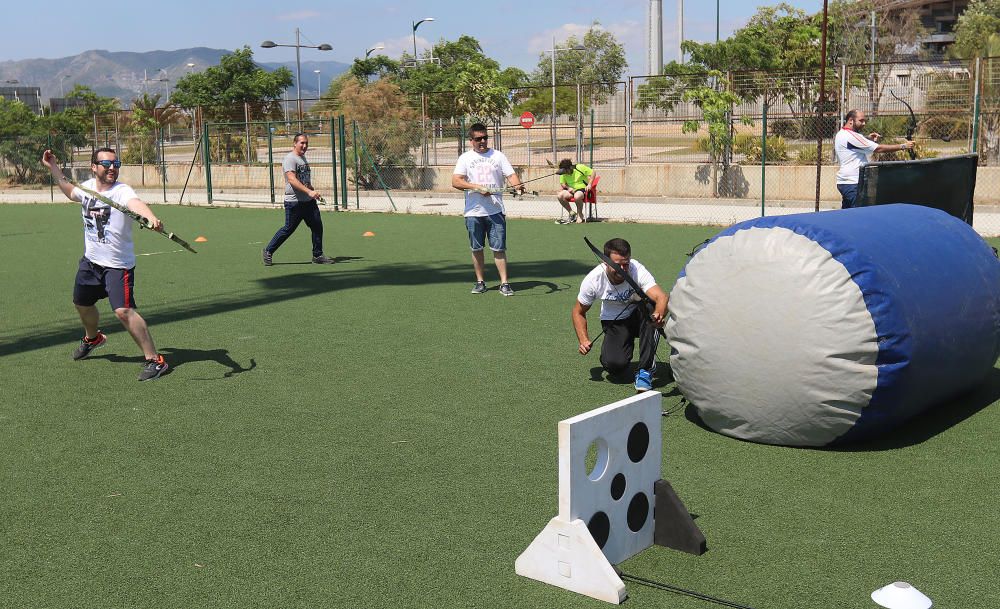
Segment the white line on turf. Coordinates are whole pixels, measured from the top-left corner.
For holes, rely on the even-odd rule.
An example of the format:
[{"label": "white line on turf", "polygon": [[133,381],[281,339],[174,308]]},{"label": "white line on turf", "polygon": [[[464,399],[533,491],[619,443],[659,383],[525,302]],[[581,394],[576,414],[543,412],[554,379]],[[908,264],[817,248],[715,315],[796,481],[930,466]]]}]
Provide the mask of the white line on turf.
[{"label": "white line on turf", "polygon": [[177,253],[185,251],[185,250],[181,249],[183,250],[176,250],[157,252],[138,254],[140,256],[149,256],[156,255],[173,253]]}]

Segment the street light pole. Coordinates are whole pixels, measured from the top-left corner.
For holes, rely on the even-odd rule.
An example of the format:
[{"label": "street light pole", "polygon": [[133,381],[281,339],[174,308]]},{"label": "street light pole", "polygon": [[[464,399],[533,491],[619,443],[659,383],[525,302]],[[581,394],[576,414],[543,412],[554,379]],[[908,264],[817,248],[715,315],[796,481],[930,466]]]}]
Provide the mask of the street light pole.
[{"label": "street light pole", "polygon": [[425,22],[434,21],[434,17],[427,17],[419,21],[412,22],[413,50],[414,61],[418,60],[417,59],[417,53],[415,35],[416,31],[420,24]]},{"label": "street light pole", "polygon": [[556,100],[555,59],[557,51],[584,51],[587,49],[582,45],[578,45],[571,47],[560,48],[556,47],[555,37],[553,37],[552,49],[544,52],[551,52],[551,93],[552,109],[550,125],[551,143],[552,147],[553,161],[557,161],[557,147],[556,128],[555,124],[556,120]]},{"label": "street light pole", "polygon": [[555,122],[556,122],[556,93],[555,70],[555,64],[556,48],[555,37],[553,37],[553,42],[551,52],[551,101],[552,105],[550,131],[553,160],[553,164],[558,161],[556,152],[557,146],[557,138]]},{"label": "street light pole", "polygon": [[269,40],[266,40],[261,43],[261,48],[288,47],[294,47],[296,50],[296,83],[297,95],[298,117],[300,121],[303,119],[303,109],[301,91],[301,71],[300,48],[313,48],[322,51],[327,51],[332,50],[332,46],[326,43],[318,45],[302,45],[300,41],[300,29],[296,27],[295,31],[296,37],[296,41],[294,45],[284,44],[279,44]]},{"label": "street light pole", "polygon": [[301,47],[300,40],[300,30],[297,26],[295,30],[296,40],[295,48],[296,50],[296,77],[297,103],[298,117],[300,121],[303,120],[303,109],[301,91],[301,72],[300,51]]},{"label": "street light pole", "polygon": [[365,53],[365,60],[369,57],[371,53],[377,50],[381,50],[385,48],[383,44],[380,43],[375,46],[367,49]]},{"label": "street light pole", "polygon": [[316,69],[318,70],[314,70],[315,75],[316,73],[317,79],[317,94],[320,98],[321,96],[321,70]]}]

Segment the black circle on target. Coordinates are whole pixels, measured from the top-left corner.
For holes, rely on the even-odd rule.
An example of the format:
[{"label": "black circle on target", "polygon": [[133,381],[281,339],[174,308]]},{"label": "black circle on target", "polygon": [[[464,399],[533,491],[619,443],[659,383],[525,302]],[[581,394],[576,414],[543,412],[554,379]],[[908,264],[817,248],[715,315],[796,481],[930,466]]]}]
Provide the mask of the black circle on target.
[{"label": "black circle on target", "polygon": [[627,486],[625,477],[622,473],[618,473],[612,480],[610,490],[611,496],[615,501],[619,500],[623,496]]},{"label": "black circle on target", "polygon": [[649,514],[649,503],[648,499],[644,493],[640,492],[631,499],[627,512],[627,521],[629,529],[634,532],[640,531],[646,522]]},{"label": "black circle on target", "polygon": [[630,431],[627,442],[627,452],[630,459],[633,463],[638,463],[644,458],[649,447],[650,439],[648,428],[644,423],[640,422],[634,425]]},{"label": "black circle on target", "polygon": [[592,516],[587,525],[592,537],[599,547],[603,549],[608,540],[610,533],[610,521],[608,516],[603,512],[599,511]]}]

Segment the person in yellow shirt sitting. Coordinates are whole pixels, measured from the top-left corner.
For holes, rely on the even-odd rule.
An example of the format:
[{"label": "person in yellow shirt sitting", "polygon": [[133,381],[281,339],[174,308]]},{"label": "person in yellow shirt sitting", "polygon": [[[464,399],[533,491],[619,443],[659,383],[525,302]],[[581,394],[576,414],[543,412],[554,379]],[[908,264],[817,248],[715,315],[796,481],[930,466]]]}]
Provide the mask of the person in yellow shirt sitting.
[{"label": "person in yellow shirt sitting", "polygon": [[[593,169],[581,163],[574,164],[571,159],[561,159],[557,172],[560,176],[560,190],[557,197],[560,204],[569,214],[569,223],[584,223],[585,219],[582,211],[586,193],[590,187],[591,179],[594,173]],[[576,212],[574,213],[570,205],[570,201],[575,202]]]}]

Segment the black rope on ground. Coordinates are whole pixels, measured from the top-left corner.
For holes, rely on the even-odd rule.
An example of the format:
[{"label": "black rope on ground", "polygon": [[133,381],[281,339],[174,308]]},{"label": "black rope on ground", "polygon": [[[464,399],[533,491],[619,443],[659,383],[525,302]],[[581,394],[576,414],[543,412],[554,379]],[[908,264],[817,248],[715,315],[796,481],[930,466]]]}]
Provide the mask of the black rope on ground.
[{"label": "black rope on ground", "polygon": [[706,239],[695,246],[694,246],[690,252],[686,254],[688,257],[692,257],[701,249],[711,241],[711,239]]},{"label": "black rope on ground", "polygon": [[619,576],[623,579],[658,589],[692,597],[705,601],[736,609],[754,609],[753,607],[722,599],[694,591],[647,579],[632,575],[619,571]]}]

